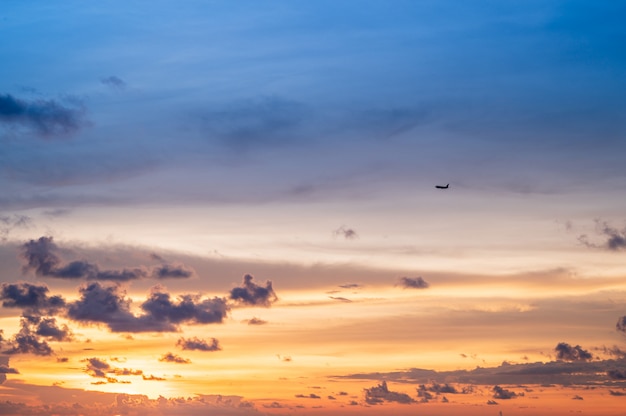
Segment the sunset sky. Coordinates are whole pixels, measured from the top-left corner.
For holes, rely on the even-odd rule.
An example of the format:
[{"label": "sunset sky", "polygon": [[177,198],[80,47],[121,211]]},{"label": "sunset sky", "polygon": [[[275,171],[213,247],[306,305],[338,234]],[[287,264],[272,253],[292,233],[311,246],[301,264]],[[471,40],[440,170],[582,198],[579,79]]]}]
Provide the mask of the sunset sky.
[{"label": "sunset sky", "polygon": [[626,3],[618,1],[373,0],[315,1],[2,1],[0,17],[0,414],[309,415],[623,415],[626,397]]}]

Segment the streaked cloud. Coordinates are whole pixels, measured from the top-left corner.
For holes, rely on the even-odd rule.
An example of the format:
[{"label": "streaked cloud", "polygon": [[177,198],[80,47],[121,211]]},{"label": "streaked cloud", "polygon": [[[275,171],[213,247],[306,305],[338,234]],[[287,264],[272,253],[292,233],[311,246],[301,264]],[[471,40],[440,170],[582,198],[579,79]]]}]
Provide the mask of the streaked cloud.
[{"label": "streaked cloud", "polygon": [[217,339],[212,338],[208,341],[197,337],[191,338],[180,338],[175,345],[184,350],[192,350],[204,351],[208,352],[219,351],[222,349]]}]

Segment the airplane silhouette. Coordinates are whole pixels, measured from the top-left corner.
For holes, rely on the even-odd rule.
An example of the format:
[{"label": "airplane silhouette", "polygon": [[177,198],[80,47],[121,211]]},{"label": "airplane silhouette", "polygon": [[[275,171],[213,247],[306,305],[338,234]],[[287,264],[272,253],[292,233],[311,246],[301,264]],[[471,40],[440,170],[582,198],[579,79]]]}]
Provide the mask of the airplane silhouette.
[{"label": "airplane silhouette", "polygon": [[438,185],[434,186],[438,189],[448,189],[449,187],[449,182],[448,184],[444,186]]}]

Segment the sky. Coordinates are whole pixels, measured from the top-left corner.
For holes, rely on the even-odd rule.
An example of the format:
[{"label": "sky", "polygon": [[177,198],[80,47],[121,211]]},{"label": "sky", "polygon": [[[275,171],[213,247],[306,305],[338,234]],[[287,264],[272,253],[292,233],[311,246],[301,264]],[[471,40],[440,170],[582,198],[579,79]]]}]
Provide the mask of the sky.
[{"label": "sky", "polygon": [[618,1],[365,0],[325,1],[152,1],[58,2],[5,0],[0,13],[0,414],[308,415],[566,415],[621,415],[626,404],[626,73],[626,4]]}]

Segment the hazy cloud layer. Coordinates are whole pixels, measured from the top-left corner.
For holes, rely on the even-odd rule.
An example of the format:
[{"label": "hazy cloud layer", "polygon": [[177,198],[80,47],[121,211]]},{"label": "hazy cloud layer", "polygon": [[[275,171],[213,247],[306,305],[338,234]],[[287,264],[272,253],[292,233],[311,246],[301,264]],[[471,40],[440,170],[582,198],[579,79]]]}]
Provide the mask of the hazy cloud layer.
[{"label": "hazy cloud layer", "polygon": [[85,123],[84,116],[84,108],[75,106],[65,106],[53,100],[34,100],[30,101],[17,98],[9,94],[0,94],[0,123],[11,126],[21,126],[33,131],[41,136],[48,137],[73,134],[79,130]]}]

